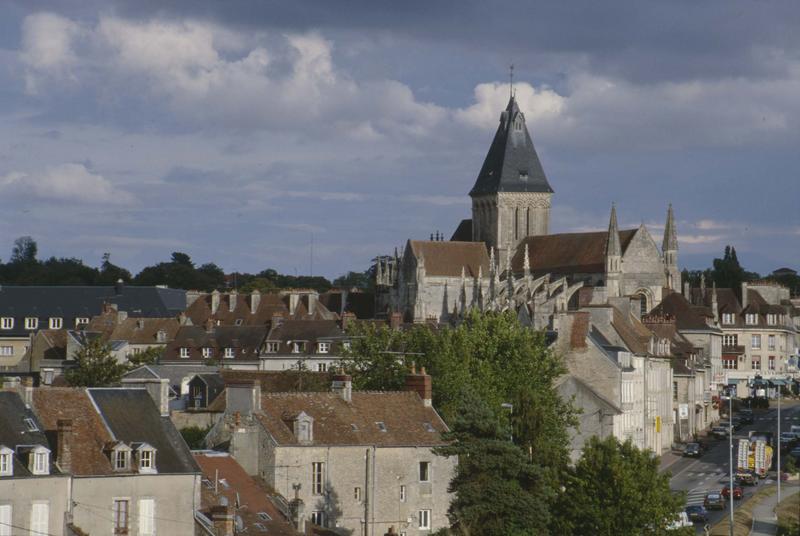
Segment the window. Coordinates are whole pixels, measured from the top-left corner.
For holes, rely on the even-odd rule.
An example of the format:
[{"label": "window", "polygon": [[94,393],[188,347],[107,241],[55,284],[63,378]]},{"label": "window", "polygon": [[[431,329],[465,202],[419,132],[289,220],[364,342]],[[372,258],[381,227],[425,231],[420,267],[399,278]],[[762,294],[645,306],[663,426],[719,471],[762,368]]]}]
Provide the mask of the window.
[{"label": "window", "polygon": [[278,352],[280,343],[278,342],[267,342],[265,346],[265,352],[268,353],[276,353]]},{"label": "window", "polygon": [[327,363],[318,363],[317,366],[317,371],[320,372],[326,372],[327,370]]},{"label": "window", "polygon": [[167,338],[167,333],[163,330],[159,330],[156,336],[157,342],[162,343],[166,342]]},{"label": "window", "polygon": [[44,475],[49,474],[49,453],[46,451],[33,452],[33,462],[32,473],[36,475]]},{"label": "window", "polygon": [[154,450],[148,448],[139,450],[139,470],[146,472],[152,472],[155,468],[154,460],[155,456]]},{"label": "window", "polygon": [[120,449],[113,452],[113,458],[114,470],[119,471],[128,469],[129,463],[129,452],[124,449]]},{"label": "window", "polygon": [[375,422],[376,425],[381,432],[387,432],[387,428],[384,422]]},{"label": "window", "polygon": [[317,495],[322,495],[324,488],[324,462],[312,462],[312,494]]},{"label": "window", "polygon": [[13,351],[13,346],[0,346],[0,356],[13,356],[14,352]]},{"label": "window", "polygon": [[34,317],[26,317],[25,320],[25,329],[30,330],[34,330],[38,328],[38,318]]},{"label": "window", "polygon": [[520,170],[519,173],[519,178],[522,180],[527,180],[528,178],[528,172],[525,170]]},{"label": "window", "polygon": [[13,329],[14,323],[14,319],[10,317],[4,317],[0,318],[0,328],[8,330]]},{"label": "window", "polygon": [[224,358],[229,359],[231,359],[235,357],[235,349],[231,347],[226,347],[224,350]]},{"label": "window", "polygon": [[434,433],[437,431],[436,430],[432,425],[430,422],[424,422],[423,425],[426,431],[430,433]]},{"label": "window", "polygon": [[190,349],[186,347],[181,347],[180,350],[180,358],[189,358],[190,356]]},{"label": "window", "polygon": [[30,534],[49,534],[49,503],[42,501],[40,502],[35,502],[31,505],[30,524],[29,522]]},{"label": "window", "polygon": [[640,317],[644,316],[647,314],[648,310],[647,298],[645,295],[641,294],[640,296],[639,294],[640,312]]},{"label": "window", "polygon": [[241,326],[243,323],[243,319],[239,318],[237,318],[236,320],[235,318],[234,325],[237,326]]},{"label": "window", "polygon": [[291,352],[293,353],[297,353],[304,352],[305,350],[305,342],[293,342],[291,348]]},{"label": "window", "polygon": [[325,354],[329,353],[331,345],[331,343],[329,342],[319,342],[317,346],[318,353]]},{"label": "window", "polygon": [[722,356],[722,364],[724,369],[733,370],[738,369],[738,361],[735,356]]},{"label": "window", "polygon": [[723,346],[737,346],[738,344],[738,335],[734,334],[735,335],[724,335],[723,338]]},{"label": "window", "polygon": [[89,324],[90,319],[86,317],[77,317],[75,320],[75,324],[76,328],[82,325],[84,325],[84,326]]},{"label": "window", "polygon": [[9,503],[4,505],[0,505],[0,536],[12,536],[12,507]]},{"label": "window", "polygon": [[769,356],[768,361],[768,366],[769,370],[773,371],[776,370],[775,365],[775,356]]},{"label": "window", "polygon": [[260,519],[265,521],[269,521],[272,519],[270,515],[266,512],[264,512],[262,511],[257,514]]},{"label": "window", "polygon": [[755,356],[754,354],[751,359],[751,369],[756,370],[760,370],[761,368],[761,363],[760,356]]},{"label": "window", "polygon": [[0,476],[13,476],[13,472],[12,455],[13,451],[7,447],[0,447]]},{"label": "window", "polygon": [[406,500],[406,487],[405,485],[401,485],[400,488],[400,497],[399,497],[401,502],[405,502]]},{"label": "window", "polygon": [[673,400],[677,400],[678,398],[678,382],[673,382]]},{"label": "window", "polygon": [[775,350],[776,344],[776,339],[775,335],[769,335],[768,338],[768,349],[771,350]]},{"label": "window", "polygon": [[354,490],[354,500],[358,502],[361,502],[362,498],[361,495],[361,487],[355,487]]},{"label": "window", "polygon": [[154,499],[140,499],[138,502],[138,522],[139,528],[138,532],[139,536],[155,536],[155,503]]},{"label": "window", "polygon": [[343,348],[346,350],[350,350],[351,348],[351,342],[349,341],[344,341],[342,344]]},{"label": "window", "polygon": [[431,527],[430,522],[430,510],[419,510],[418,515],[418,528],[421,530],[430,530]]},{"label": "window", "polygon": [[126,499],[114,499],[113,504],[113,519],[114,533],[115,535],[122,534],[128,534],[128,529],[129,501]]},{"label": "window", "polygon": [[761,335],[759,334],[755,334],[751,336],[751,348],[754,349],[761,349]]},{"label": "window", "polygon": [[24,418],[23,421],[26,426],[27,430],[30,432],[35,432],[39,430],[37,425],[33,419],[29,418]]},{"label": "window", "polygon": [[419,482],[430,482],[430,462],[424,461],[419,463]]},{"label": "window", "polygon": [[202,350],[202,357],[206,359],[208,359],[212,357],[213,356],[213,352],[212,348],[208,347],[203,347]]},{"label": "window", "polygon": [[321,527],[325,527],[327,525],[325,524],[326,518],[324,511],[315,510],[317,511],[312,511],[311,515],[311,519],[312,523]]},{"label": "window", "polygon": [[55,370],[53,369],[42,369],[41,374],[42,372],[42,381],[45,385],[49,385],[53,382],[55,374]]},{"label": "window", "polygon": [[259,532],[267,532],[267,528],[264,524],[260,523],[254,523],[253,527],[254,526]]},{"label": "window", "polygon": [[771,325],[774,325],[778,323],[777,320],[777,315],[773,314],[768,314],[767,317],[767,323]]},{"label": "window", "polygon": [[747,313],[745,316],[745,323],[748,325],[756,325],[758,322],[758,315],[753,313]]},{"label": "window", "polygon": [[723,313],[722,316],[722,323],[725,325],[733,325],[735,322],[735,315],[732,313]]},{"label": "window", "polygon": [[63,319],[60,317],[52,317],[50,318],[49,319],[49,329],[61,329],[63,325]]}]

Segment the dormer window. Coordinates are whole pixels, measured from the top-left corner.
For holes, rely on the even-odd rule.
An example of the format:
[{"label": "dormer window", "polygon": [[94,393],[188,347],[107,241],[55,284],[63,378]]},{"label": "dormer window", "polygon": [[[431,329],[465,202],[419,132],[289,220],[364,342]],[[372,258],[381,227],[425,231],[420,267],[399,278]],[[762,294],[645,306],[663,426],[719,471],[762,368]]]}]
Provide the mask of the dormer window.
[{"label": "dormer window", "polygon": [[291,343],[291,352],[294,353],[300,353],[305,351],[305,342],[301,341],[295,341]]},{"label": "dormer window", "polygon": [[28,330],[36,330],[38,327],[38,323],[39,319],[35,317],[26,317],[25,320],[25,329]]},{"label": "dormer window", "polygon": [[767,323],[771,325],[777,324],[777,315],[773,314],[768,314],[767,317]]},{"label": "dormer window", "polygon": [[189,358],[190,356],[190,349],[187,347],[181,347],[179,351],[180,358]]},{"label": "dormer window", "polygon": [[267,342],[265,345],[265,352],[268,353],[276,353],[278,352],[280,343],[278,342]]},{"label": "dormer window", "polygon": [[33,475],[45,475],[49,474],[49,462],[50,450],[40,445],[38,445],[31,450],[29,457],[29,469]]},{"label": "dormer window", "polygon": [[14,323],[14,318],[10,317],[4,317],[0,318],[0,329],[8,330],[13,329]]},{"label": "dormer window", "polygon": [[525,170],[520,170],[519,172],[519,176],[520,180],[524,180],[523,181],[528,179],[528,172]]},{"label": "dormer window", "polygon": [[75,320],[75,327],[78,328],[81,326],[85,326],[89,324],[90,319],[87,317],[77,317]]},{"label": "dormer window", "polygon": [[723,313],[722,316],[722,323],[725,325],[731,325],[735,323],[734,314],[730,313]]},{"label": "dormer window", "polygon": [[293,423],[294,433],[297,440],[302,443],[313,442],[313,424],[314,418],[301,411],[295,418]]},{"label": "dormer window", "polygon": [[749,313],[747,315],[746,313],[745,321],[747,325],[756,325],[758,322],[758,314]]},{"label": "dormer window", "polygon": [[202,354],[203,358],[208,359],[212,357],[213,353],[212,348],[208,347],[203,347],[202,350]]},{"label": "dormer window", "polygon": [[379,430],[379,431],[383,432],[387,432],[387,428],[384,422],[380,421],[375,423]]},{"label": "dormer window", "polygon": [[113,471],[126,471],[130,470],[131,448],[123,443],[119,442],[111,447],[110,452],[110,459]]},{"label": "dormer window", "polygon": [[49,329],[61,329],[63,325],[63,318],[59,317],[50,317],[49,320]]},{"label": "dormer window", "polygon": [[162,343],[166,342],[167,336],[166,332],[163,330],[159,330],[157,333],[156,338],[157,342]]},{"label": "dormer window", "polygon": [[156,473],[156,467],[155,462],[156,450],[148,444],[144,443],[137,448],[136,450],[138,465],[138,471],[141,473]]},{"label": "dormer window", "polygon": [[5,476],[13,476],[13,451],[9,448],[3,445],[0,445],[0,477]]},{"label": "dormer window", "polygon": [[318,353],[322,354],[326,354],[330,352],[331,344],[330,342],[319,342],[317,346]]},{"label": "dormer window", "polygon": [[235,349],[231,347],[226,347],[224,350],[224,358],[229,359],[233,359],[235,356]]}]

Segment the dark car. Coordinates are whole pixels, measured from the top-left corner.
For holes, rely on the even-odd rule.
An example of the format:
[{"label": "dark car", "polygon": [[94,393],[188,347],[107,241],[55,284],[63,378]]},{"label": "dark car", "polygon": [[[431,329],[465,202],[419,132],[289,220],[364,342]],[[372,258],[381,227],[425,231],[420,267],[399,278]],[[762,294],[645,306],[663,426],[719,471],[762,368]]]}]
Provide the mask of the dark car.
[{"label": "dark car", "polygon": [[704,501],[704,507],[708,510],[716,509],[721,510],[725,510],[725,500],[720,492],[710,492],[706,494]]},{"label": "dark car", "polygon": [[[733,496],[734,500],[742,499],[743,495],[743,491],[741,487],[737,486],[733,486]],[[721,493],[725,499],[728,499],[730,495],[730,490],[729,486],[724,486]]]},{"label": "dark car", "polygon": [[683,456],[688,457],[700,457],[702,454],[702,446],[698,443],[688,443],[685,447],[683,452]]},{"label": "dark car", "polygon": [[690,505],[685,508],[685,511],[691,521],[696,522],[708,522],[708,512],[704,506],[700,505]]},{"label": "dark car", "polygon": [[732,421],[731,419],[731,424],[734,430],[737,431],[741,428],[743,424],[740,418],[738,417],[733,417]]}]

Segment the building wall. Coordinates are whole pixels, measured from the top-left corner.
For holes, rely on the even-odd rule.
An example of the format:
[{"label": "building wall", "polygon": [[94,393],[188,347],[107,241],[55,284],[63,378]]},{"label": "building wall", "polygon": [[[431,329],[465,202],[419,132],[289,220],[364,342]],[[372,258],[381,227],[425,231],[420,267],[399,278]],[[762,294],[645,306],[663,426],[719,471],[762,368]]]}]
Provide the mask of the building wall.
[{"label": "building wall", "polygon": [[[672,369],[668,358],[647,358],[646,364],[647,390],[646,442],[644,446],[659,454],[671,447],[674,436],[674,427],[672,405],[672,390],[673,380]],[[660,418],[660,432],[656,427],[656,418]]]},{"label": "building wall", "polygon": [[73,521],[75,525],[90,534],[113,534],[113,499],[118,498],[129,499],[129,534],[138,534],[139,524],[139,499],[154,499],[155,505],[154,513],[156,534],[161,535],[190,536],[194,535],[194,511],[199,507],[200,475],[165,475],[136,475],[97,477],[73,477]]},{"label": "building wall", "polygon": [[11,534],[28,534],[27,530],[30,526],[32,504],[38,501],[47,502],[49,510],[49,522],[48,533],[56,536],[60,536],[64,534],[65,521],[69,503],[69,486],[70,478],[66,475],[57,476],[16,478],[0,477],[0,505],[12,505],[12,525],[16,525],[11,530]]},{"label": "building wall", "polygon": [[283,355],[273,354],[261,354],[258,370],[267,371],[276,371],[298,369],[298,362],[302,362],[304,367],[310,371],[323,372],[331,370],[337,367],[342,357],[331,354],[318,354],[314,355],[300,354],[287,354]]},{"label": "building wall", "polygon": [[557,391],[560,397],[566,400],[572,400],[575,407],[580,409],[581,413],[577,416],[578,424],[576,428],[570,430],[570,457],[573,462],[577,461],[581,454],[585,444],[591,437],[605,438],[613,434],[615,411],[597,397],[593,392],[574,380],[568,379],[557,386]]},{"label": "building wall", "polygon": [[648,296],[648,309],[655,307],[662,300],[662,290],[667,284],[665,266],[658,248],[649,233],[644,228],[640,228],[629,244],[622,258],[622,269],[621,294],[627,296],[636,294],[645,289]]},{"label": "building wall", "polygon": [[6,368],[10,369],[16,366],[24,356],[30,345],[30,339],[27,337],[0,337],[0,347],[11,347],[12,355],[8,356],[0,354],[0,371],[6,370]]},{"label": "building wall", "polygon": [[[300,484],[299,497],[304,501],[306,520],[314,510],[327,510],[330,528],[340,527],[355,534],[362,534],[365,513],[364,498],[372,499],[369,517],[372,521],[369,535],[382,535],[393,525],[398,532],[405,532],[409,535],[427,534],[449,525],[446,515],[451,498],[447,488],[454,473],[456,460],[435,456],[429,447],[392,447],[344,446],[329,447],[307,446],[274,447],[274,459],[264,464],[266,480],[272,484],[278,492],[288,498],[294,497],[293,484]],[[327,495],[312,494],[312,466],[313,462],[323,462]],[[418,510],[431,510],[431,530],[418,530]],[[431,463],[430,482],[419,482],[419,464],[423,460]],[[374,462],[374,478],[367,479],[367,451]],[[401,486],[405,486],[405,501],[400,500]],[[361,501],[355,499],[355,488],[360,488]]]}]

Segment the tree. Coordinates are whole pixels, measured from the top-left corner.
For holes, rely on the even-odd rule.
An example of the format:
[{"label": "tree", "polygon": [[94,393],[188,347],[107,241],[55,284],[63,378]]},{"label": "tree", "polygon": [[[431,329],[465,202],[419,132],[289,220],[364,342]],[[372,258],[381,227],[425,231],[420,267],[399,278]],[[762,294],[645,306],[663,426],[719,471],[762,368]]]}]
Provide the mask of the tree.
[{"label": "tree", "polygon": [[35,240],[29,236],[23,236],[15,239],[10,260],[11,263],[34,263],[38,260],[36,258],[38,251],[38,246]]},{"label": "tree", "polygon": [[372,278],[370,274],[370,270],[363,272],[356,272],[350,271],[346,274],[335,279],[332,284],[336,287],[347,289],[354,288],[354,287],[362,290],[366,290],[372,288]]},{"label": "tree", "polygon": [[131,280],[131,275],[129,271],[121,267],[117,266],[110,261],[111,254],[107,252],[103,254],[98,280],[98,284],[103,285],[112,285],[116,283],[120,280],[127,283]]},{"label": "tree", "polygon": [[209,433],[210,427],[205,429],[195,426],[190,426],[179,429],[179,431],[185,442],[186,442],[190,449],[201,449],[205,448],[205,436]]},{"label": "tree", "polygon": [[443,436],[451,444],[435,449],[435,454],[443,456],[458,456],[458,464],[448,490],[456,495],[447,512],[451,523],[451,533],[461,535],[507,536],[537,534],[547,534],[550,521],[549,506],[556,494],[554,486],[544,475],[545,470],[519,447],[510,441],[511,429],[498,406],[493,408],[470,388],[464,388],[459,399],[459,413],[452,423],[452,429]]},{"label": "tree", "polygon": [[[590,534],[600,536],[676,535],[682,532],[667,531],[666,527],[676,519],[684,504],[684,497],[680,494],[673,494],[669,487],[670,473],[659,473],[659,459],[650,452],[639,450],[629,440],[622,444],[613,436],[605,439],[591,438],[584,448],[583,454],[570,474],[560,501],[561,532],[578,535]],[[686,534],[695,534],[693,529]]]},{"label": "tree", "polygon": [[145,365],[157,364],[164,351],[165,346],[153,346],[143,351],[128,357],[128,368],[131,370],[139,367]]},{"label": "tree", "polygon": [[110,347],[98,337],[85,339],[82,347],[75,353],[74,357],[77,366],[67,371],[65,376],[68,383],[75,387],[107,387],[119,383],[121,377],[127,370],[126,366],[118,362],[111,354]]}]

